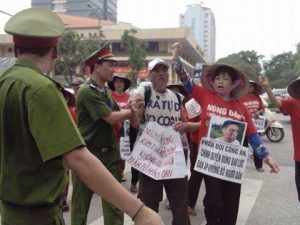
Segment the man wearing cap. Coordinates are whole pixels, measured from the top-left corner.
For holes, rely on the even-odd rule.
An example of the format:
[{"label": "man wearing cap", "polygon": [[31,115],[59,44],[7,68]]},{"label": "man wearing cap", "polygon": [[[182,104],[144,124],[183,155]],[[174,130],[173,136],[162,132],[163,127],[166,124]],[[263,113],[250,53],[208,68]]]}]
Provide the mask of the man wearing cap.
[{"label": "man wearing cap", "polygon": [[[167,88],[169,74],[168,73],[169,65],[163,60],[158,58],[149,62],[148,67],[149,79],[153,85],[150,87],[151,93],[149,100],[145,106],[139,108],[140,121],[139,124],[139,131],[137,137],[137,141],[146,127],[148,122],[154,121],[162,126],[167,127],[173,126],[173,124],[181,120],[181,105],[182,99],[179,99],[175,93]],[[159,202],[162,201],[163,195],[163,189],[164,187],[169,200],[173,218],[172,225],[189,225],[189,219],[187,209],[187,177],[182,178],[162,180],[156,180],[141,172],[140,171],[139,182],[139,191],[138,195],[145,204],[157,212],[159,211]],[[137,99],[138,98],[145,99],[146,87],[140,87],[135,91],[135,95],[133,98]]]},{"label": "man wearing cap", "polygon": [[[77,111],[79,129],[91,153],[97,157],[117,180],[121,181],[119,162],[120,158],[117,146],[117,137],[115,130],[119,130],[120,122],[130,118],[133,114],[134,108],[124,109],[120,110],[115,100],[112,98],[110,90],[105,86],[106,82],[112,81],[113,77],[113,67],[116,62],[112,54],[109,43],[105,43],[104,46],[89,56],[85,61],[87,75],[90,77],[86,83],[81,86],[78,92],[76,105]],[[82,225],[86,224],[88,212],[90,206],[90,202],[94,192],[88,188],[80,179],[76,174],[72,177],[73,187],[73,192],[71,206],[71,221],[72,225]],[[123,213],[102,198],[102,206],[105,225],[123,225]]]},{"label": "man wearing cap", "polygon": [[134,198],[115,180],[98,159],[87,150],[85,143],[69,113],[63,94],[64,91],[62,87],[44,74],[49,74],[53,67],[57,53],[58,37],[64,32],[64,24],[58,16],[49,10],[36,8],[31,8],[19,12],[8,21],[5,26],[5,31],[13,36],[15,54],[17,62],[0,76],[0,137],[1,141],[0,150],[0,184],[1,216],[2,224],[9,225],[35,225],[48,224],[63,225],[62,209],[59,205],[61,194],[66,186],[66,171],[65,162],[93,190],[132,217],[137,224],[150,224],[162,224],[160,218],[148,208],[143,207],[141,202]]},{"label": "man wearing cap", "polygon": [[267,93],[270,100],[274,106],[279,108],[282,113],[290,116],[292,129],[294,148],[295,172],[295,179],[297,190],[298,196],[298,200],[300,203],[300,141],[299,137],[300,131],[300,78],[293,81],[289,84],[287,90],[291,98],[285,99],[279,99],[275,97],[273,93],[268,80],[266,76],[260,76],[259,79],[260,84],[264,89]]}]

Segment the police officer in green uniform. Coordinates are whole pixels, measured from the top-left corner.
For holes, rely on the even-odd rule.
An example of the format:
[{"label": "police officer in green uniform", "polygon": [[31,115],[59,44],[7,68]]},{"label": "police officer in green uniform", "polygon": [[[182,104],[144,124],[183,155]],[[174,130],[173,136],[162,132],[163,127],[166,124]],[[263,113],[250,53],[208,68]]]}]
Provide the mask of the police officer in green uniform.
[{"label": "police officer in green uniform", "polygon": [[161,225],[162,221],[157,215],[126,191],[106,169],[101,162],[88,151],[84,141],[70,115],[63,94],[63,88],[45,75],[50,73],[57,55],[57,49],[58,37],[64,32],[64,24],[57,15],[45,9],[32,8],[19,12],[8,21],[5,27],[6,32],[13,35],[14,51],[17,60],[15,64],[0,76],[0,189],[1,211],[1,224],[6,225],[60,225],[64,224],[61,207],[59,205],[59,198],[66,185],[66,170],[65,163],[95,192],[132,217],[135,223],[142,225],[148,224]]},{"label": "police officer in green uniform", "polygon": [[[86,143],[88,148],[105,166],[119,182],[121,178],[119,164],[119,153],[116,144],[116,130],[121,121],[129,118],[132,114],[131,109],[125,109],[120,111],[118,106],[112,97],[110,90],[105,86],[106,82],[112,81],[113,71],[113,67],[116,62],[112,54],[109,43],[105,43],[104,46],[92,54],[85,60],[86,72],[90,77],[86,83],[82,85],[78,92],[76,105],[78,118],[78,127]],[[93,193],[75,174],[72,178],[73,186],[73,190],[71,210],[71,225],[85,225],[90,204]],[[118,209],[114,207],[106,201],[102,199],[102,205],[104,221],[104,225],[123,225],[123,213]]]}]

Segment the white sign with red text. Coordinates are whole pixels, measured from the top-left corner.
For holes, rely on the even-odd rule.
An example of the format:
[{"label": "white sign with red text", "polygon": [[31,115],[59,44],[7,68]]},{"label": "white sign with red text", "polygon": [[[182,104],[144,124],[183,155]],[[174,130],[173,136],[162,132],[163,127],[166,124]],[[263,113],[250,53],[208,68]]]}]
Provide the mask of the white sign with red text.
[{"label": "white sign with red text", "polygon": [[184,178],[187,174],[187,168],[180,136],[179,133],[174,130],[173,127],[164,127],[155,122],[148,122],[143,132],[136,143],[130,157],[127,162],[133,167],[141,172],[154,179],[159,180],[171,179],[178,178]]}]

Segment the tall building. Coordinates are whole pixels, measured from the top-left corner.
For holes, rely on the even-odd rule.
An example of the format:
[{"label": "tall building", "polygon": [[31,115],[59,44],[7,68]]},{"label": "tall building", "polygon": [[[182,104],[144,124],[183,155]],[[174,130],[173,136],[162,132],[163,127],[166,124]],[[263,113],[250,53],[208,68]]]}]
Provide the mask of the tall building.
[{"label": "tall building", "polygon": [[204,7],[200,4],[195,4],[191,5],[188,5],[186,10],[184,14],[180,15],[180,28],[185,26],[190,27],[195,38],[198,43],[203,50],[207,58],[208,62],[212,63],[215,62],[215,53],[216,37],[216,33],[215,20],[213,12],[208,8]]},{"label": "tall building", "polygon": [[64,13],[69,15],[89,17],[106,20],[110,20],[113,22],[117,22],[117,0],[31,0],[31,6],[34,7],[46,8],[55,12],[60,13]]}]

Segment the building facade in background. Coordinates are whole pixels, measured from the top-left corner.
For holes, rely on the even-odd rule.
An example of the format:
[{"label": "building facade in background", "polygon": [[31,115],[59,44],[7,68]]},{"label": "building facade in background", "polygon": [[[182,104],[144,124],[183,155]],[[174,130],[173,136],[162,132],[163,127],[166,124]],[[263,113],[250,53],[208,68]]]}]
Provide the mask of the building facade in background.
[{"label": "building facade in background", "polygon": [[[118,62],[114,68],[114,72],[126,75],[132,70],[129,65],[129,54],[122,48],[121,41],[122,36],[125,30],[135,29],[137,32],[135,35],[138,39],[147,43],[148,47],[146,51],[145,67],[139,71],[137,78],[139,81],[148,79],[148,73],[146,65],[152,60],[156,58],[160,58],[166,60],[171,66],[172,60],[171,46],[175,42],[179,42],[183,45],[183,49],[180,55],[181,60],[190,74],[193,74],[196,63],[205,64],[207,63],[204,53],[195,39],[190,28],[186,27],[176,28],[164,28],[142,29],[136,27],[129,23],[113,23],[107,20],[101,20],[90,18],[68,15],[61,13],[56,14],[62,19],[67,29],[78,33],[81,40],[88,40],[99,41],[99,23],[106,40],[111,42],[114,55]],[[0,67],[1,65],[1,58],[6,62],[14,56],[13,51],[13,40],[11,35],[7,34],[0,34]],[[171,83],[178,83],[178,77],[171,67],[169,73],[169,78]],[[53,78],[57,77],[55,74]]]},{"label": "building facade in background", "polygon": [[216,33],[215,20],[213,12],[208,8],[204,7],[200,4],[194,4],[192,5],[188,5],[186,10],[184,14],[180,15],[180,27],[187,27],[191,28],[193,34],[196,40],[200,46],[203,50],[206,56],[209,63],[215,62],[215,55],[216,37]]},{"label": "building facade in background", "polygon": [[85,17],[90,17],[105,20],[109,20],[113,22],[117,22],[117,0],[31,0],[31,6],[33,7],[46,8],[54,12],[59,13],[64,13],[68,15],[80,16]]}]

